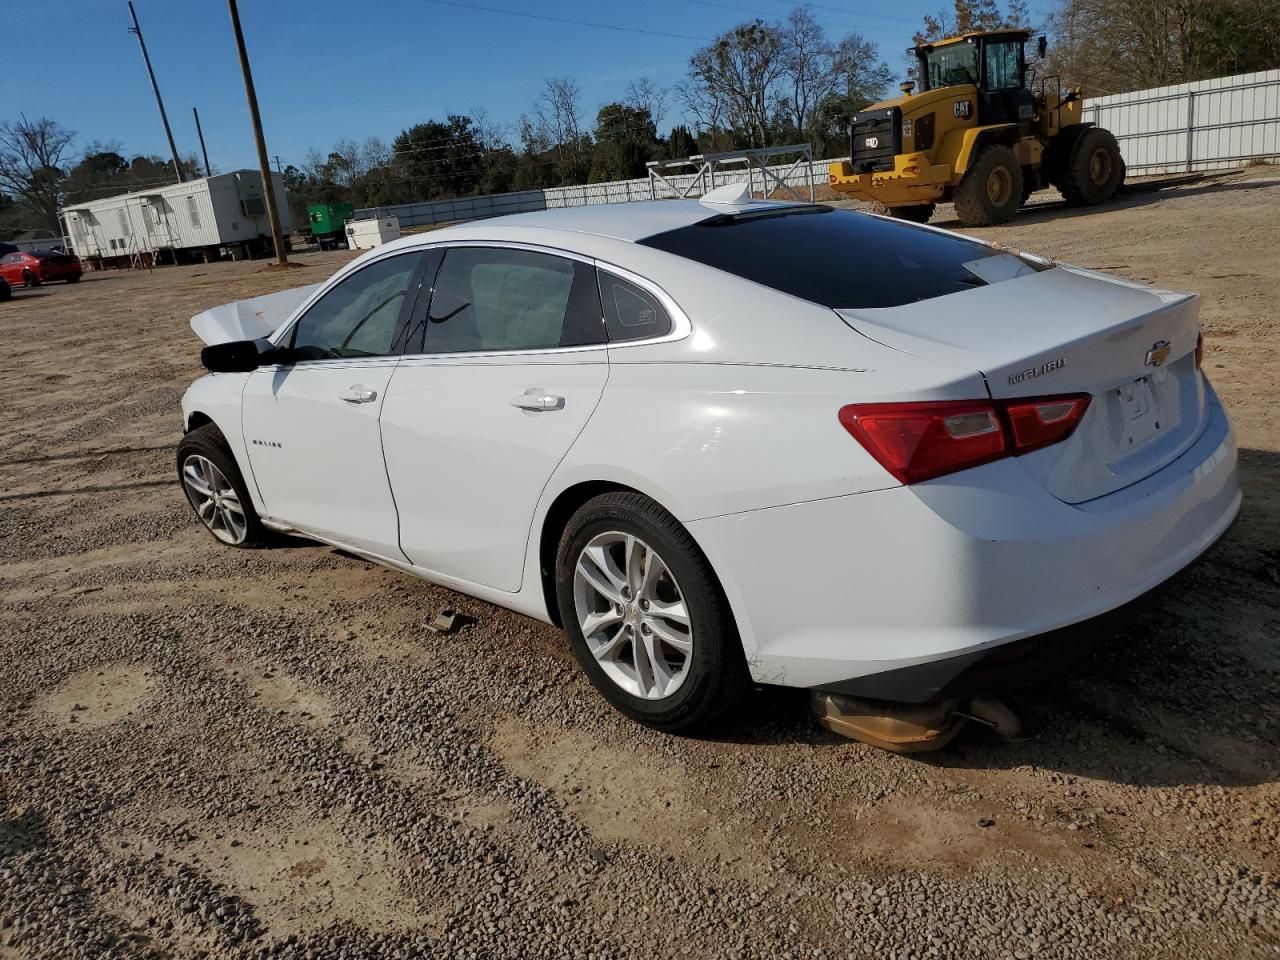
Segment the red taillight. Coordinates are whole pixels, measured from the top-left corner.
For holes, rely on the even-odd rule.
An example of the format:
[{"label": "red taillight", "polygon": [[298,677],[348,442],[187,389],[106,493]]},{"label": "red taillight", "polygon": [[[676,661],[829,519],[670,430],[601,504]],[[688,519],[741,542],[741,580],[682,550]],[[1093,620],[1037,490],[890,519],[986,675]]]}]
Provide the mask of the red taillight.
[{"label": "red taillight", "polygon": [[1090,401],[1087,393],[1009,401],[967,401],[847,405],[839,411],[839,421],[885,469],[904,484],[916,483],[1009,456],[1027,453],[1066,439],[1079,423]]},{"label": "red taillight", "polygon": [[1204,355],[1204,339],[1202,331],[1198,336],[1195,349],[1195,369],[1201,369]]},{"label": "red taillight", "polygon": [[840,422],[886,470],[903,483],[915,483],[1003,457],[1008,453],[1005,432],[994,405],[988,401],[849,405],[839,411]]},{"label": "red taillight", "polygon": [[1090,401],[1090,396],[1086,394],[1039,398],[1005,402],[1004,408],[1011,430],[1015,455],[1029,452],[1061,441],[1072,433],[1083,415]]}]

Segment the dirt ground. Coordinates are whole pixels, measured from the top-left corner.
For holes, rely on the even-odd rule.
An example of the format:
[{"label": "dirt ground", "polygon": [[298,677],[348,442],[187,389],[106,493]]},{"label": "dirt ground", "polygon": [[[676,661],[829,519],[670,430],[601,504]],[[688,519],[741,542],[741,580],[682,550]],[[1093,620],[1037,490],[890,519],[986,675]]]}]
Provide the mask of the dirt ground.
[{"label": "dirt ground", "polygon": [[[898,757],[829,735],[810,722],[801,694],[758,690],[720,733],[705,739],[668,738],[623,721],[588,687],[557,630],[312,544],[249,552],[221,548],[195,523],[174,475],[180,394],[201,371],[188,317],[213,305],[325,278],[349,253],[300,255],[304,267],[280,275],[251,262],[90,275],[78,286],[19,291],[0,317],[0,960],[82,956],[487,957],[1280,957],[1280,397],[1280,169],[1262,168],[1175,190],[1127,198],[1090,212],[1034,208],[1012,225],[976,232],[1016,247],[1203,296],[1208,371],[1235,419],[1245,502],[1236,526],[1155,605],[1110,628],[1074,673],[1010,696],[1030,735],[1009,743],[972,730],[937,755]],[[432,634],[424,626],[444,606],[476,618],[456,636]]]}]

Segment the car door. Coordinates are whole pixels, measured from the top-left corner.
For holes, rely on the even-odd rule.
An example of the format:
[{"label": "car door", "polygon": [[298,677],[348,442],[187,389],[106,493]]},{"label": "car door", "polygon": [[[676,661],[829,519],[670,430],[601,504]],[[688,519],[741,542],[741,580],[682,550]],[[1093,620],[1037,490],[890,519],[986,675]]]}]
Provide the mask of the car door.
[{"label": "car door", "polygon": [[399,511],[401,549],[414,564],[458,580],[510,592],[519,590],[533,513],[547,481],[596,408],[608,375],[606,340],[594,266],[590,261],[523,247],[464,244],[447,247],[422,323],[424,342],[402,358],[389,387],[381,419],[387,471]]},{"label": "car door", "polygon": [[312,303],[279,342],[287,362],[261,367],[249,376],[242,397],[242,425],[252,471],[268,518],[388,558],[404,560],[399,550],[396,510],[383,461],[378,419],[390,379],[407,334],[407,321],[424,267],[431,258],[417,251],[378,258],[341,280]]}]

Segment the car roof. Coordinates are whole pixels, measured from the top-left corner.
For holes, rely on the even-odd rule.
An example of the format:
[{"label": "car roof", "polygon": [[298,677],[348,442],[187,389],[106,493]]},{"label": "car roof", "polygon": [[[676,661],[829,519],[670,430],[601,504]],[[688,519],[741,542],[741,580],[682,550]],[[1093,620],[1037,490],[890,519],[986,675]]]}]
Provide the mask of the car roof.
[{"label": "car roof", "polygon": [[556,231],[632,242],[729,213],[796,207],[795,203],[757,201],[737,206],[705,204],[697,200],[658,200],[654,201],[623,202],[559,208],[502,216],[467,222],[412,236],[394,242],[397,247],[452,240],[515,239],[525,230]]}]

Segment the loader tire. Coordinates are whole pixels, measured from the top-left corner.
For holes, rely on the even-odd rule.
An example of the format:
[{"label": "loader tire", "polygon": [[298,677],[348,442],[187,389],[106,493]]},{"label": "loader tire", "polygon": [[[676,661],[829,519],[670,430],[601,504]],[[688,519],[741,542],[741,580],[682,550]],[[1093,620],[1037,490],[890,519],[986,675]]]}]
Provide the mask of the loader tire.
[{"label": "loader tire", "polygon": [[1003,144],[991,144],[982,149],[953,192],[953,200],[958,218],[967,226],[986,226],[1007,222],[1015,216],[1022,200],[1023,192],[1022,171],[1012,150]]},{"label": "loader tire", "polygon": [[1093,127],[1084,131],[1076,140],[1067,161],[1060,189],[1069,205],[1078,206],[1094,205],[1110,199],[1124,180],[1125,168],[1115,136],[1103,128]]},{"label": "loader tire", "polygon": [[934,211],[936,205],[932,203],[915,204],[890,207],[880,203],[874,203],[871,209],[874,213],[916,223],[927,223]]}]

